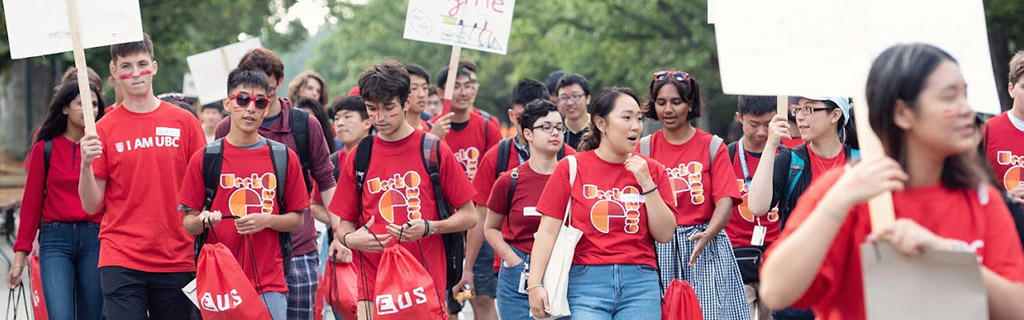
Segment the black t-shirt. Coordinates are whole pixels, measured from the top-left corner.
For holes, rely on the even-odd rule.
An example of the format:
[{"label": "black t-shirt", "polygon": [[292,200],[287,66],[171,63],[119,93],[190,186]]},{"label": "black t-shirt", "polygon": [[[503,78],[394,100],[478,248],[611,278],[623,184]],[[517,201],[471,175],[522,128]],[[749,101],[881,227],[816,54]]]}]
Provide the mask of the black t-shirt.
[{"label": "black t-shirt", "polygon": [[589,127],[585,127],[584,129],[578,132],[573,132],[567,128],[565,132],[564,139],[565,143],[575,149],[578,149],[582,137],[584,133],[586,133],[589,129]]}]

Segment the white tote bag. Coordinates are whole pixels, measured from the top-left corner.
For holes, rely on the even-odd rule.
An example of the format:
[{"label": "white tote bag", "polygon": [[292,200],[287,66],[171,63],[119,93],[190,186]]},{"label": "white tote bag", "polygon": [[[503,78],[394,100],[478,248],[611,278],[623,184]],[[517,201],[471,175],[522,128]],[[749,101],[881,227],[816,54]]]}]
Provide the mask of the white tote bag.
[{"label": "white tote bag", "polygon": [[577,161],[574,156],[567,156],[569,167],[570,196],[567,203],[564,217],[553,247],[542,282],[543,286],[548,294],[550,310],[546,311],[552,316],[548,318],[536,318],[542,320],[555,319],[571,315],[569,305],[567,300],[568,276],[575,252],[575,248],[582,235],[582,231],[571,226],[571,193],[577,171]]}]

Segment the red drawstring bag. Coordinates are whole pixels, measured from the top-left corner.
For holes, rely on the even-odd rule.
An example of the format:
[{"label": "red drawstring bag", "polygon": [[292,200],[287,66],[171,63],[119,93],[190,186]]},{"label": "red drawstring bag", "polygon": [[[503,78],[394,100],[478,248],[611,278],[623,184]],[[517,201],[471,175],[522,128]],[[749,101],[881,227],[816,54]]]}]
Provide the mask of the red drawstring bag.
[{"label": "red drawstring bag", "polygon": [[206,244],[202,247],[198,260],[196,286],[196,294],[200,304],[200,309],[203,319],[272,319],[267,307],[261,299],[234,256],[224,244],[220,243]]},{"label": "red drawstring bag", "polygon": [[417,259],[410,252],[400,245],[394,245],[383,249],[376,280],[374,302],[375,314],[373,318],[377,320],[406,319],[447,319],[447,314],[443,311],[441,300],[430,275]]},{"label": "red drawstring bag", "polygon": [[336,263],[333,259],[329,259],[328,264],[324,275],[320,281],[320,288],[326,288],[324,297],[332,307],[334,311],[346,319],[356,319],[357,313],[357,296],[358,276],[354,263]]},{"label": "red drawstring bag", "polygon": [[41,320],[47,320],[48,316],[41,280],[39,264],[39,259],[37,254],[33,254],[31,258],[30,274],[31,288],[31,296],[34,314],[34,319]]},{"label": "red drawstring bag", "polygon": [[694,289],[685,281],[674,279],[669,285],[664,296],[664,303],[662,309],[662,320],[703,320],[701,309]]},{"label": "red drawstring bag", "polygon": [[322,275],[318,279],[319,285],[314,297],[313,318],[315,320],[323,320],[323,319],[325,292],[326,289],[323,284],[326,276]]}]

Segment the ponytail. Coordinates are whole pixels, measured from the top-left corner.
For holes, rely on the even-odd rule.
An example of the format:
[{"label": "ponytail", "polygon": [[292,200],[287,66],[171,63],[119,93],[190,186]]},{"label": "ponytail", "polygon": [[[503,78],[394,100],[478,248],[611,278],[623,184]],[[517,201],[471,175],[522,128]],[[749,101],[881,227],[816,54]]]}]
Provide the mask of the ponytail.
[{"label": "ponytail", "polygon": [[606,118],[614,108],[616,99],[621,95],[626,95],[639,103],[636,93],[631,89],[623,87],[610,87],[599,92],[588,107],[588,112],[590,115],[590,122],[588,126],[588,131],[581,138],[577,151],[582,152],[597,149],[600,144],[603,133],[599,131],[596,125],[597,117]]}]

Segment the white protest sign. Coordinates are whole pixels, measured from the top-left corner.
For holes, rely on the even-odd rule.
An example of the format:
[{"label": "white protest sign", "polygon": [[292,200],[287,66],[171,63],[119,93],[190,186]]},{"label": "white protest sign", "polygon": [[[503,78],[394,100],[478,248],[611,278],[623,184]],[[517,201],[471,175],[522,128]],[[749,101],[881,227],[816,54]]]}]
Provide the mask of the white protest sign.
[{"label": "white protest sign", "polygon": [[[4,15],[6,19],[11,58],[16,59],[72,51],[71,29],[65,0],[3,0]],[[83,48],[91,48],[121,43],[139,41],[143,39],[140,8],[138,0],[76,0],[77,4],[80,36]]]},{"label": "white protest sign", "polygon": [[183,76],[182,94],[188,97],[198,97],[198,90],[192,77],[191,73],[186,72]]},{"label": "white protest sign", "polygon": [[510,35],[513,11],[515,0],[450,1],[432,0],[410,0],[407,12],[406,23],[403,37],[407,39],[456,46],[500,54],[506,54]]},{"label": "white protest sign", "polygon": [[217,101],[227,97],[227,82],[230,71],[236,68],[242,57],[250,50],[261,47],[261,41],[257,38],[251,39],[187,57],[187,61],[200,103],[205,104]]},{"label": "white protest sign", "polygon": [[715,18],[717,9],[715,0],[707,0],[707,23],[710,24],[715,24],[716,20]]},{"label": "white protest sign", "polygon": [[[850,63],[859,59],[872,59],[885,49],[895,44],[916,42],[932,44],[947,51],[957,59],[968,86],[968,100],[976,111],[991,114],[1001,113],[990,57],[982,0],[858,0],[863,13],[863,21],[850,21],[839,0],[774,0],[770,1],[714,0],[717,5],[715,26],[723,90],[726,94],[855,96],[858,86],[863,87],[865,83],[857,83],[863,70],[856,70],[861,63]],[[856,48],[848,30],[861,30],[865,47]]]}]

